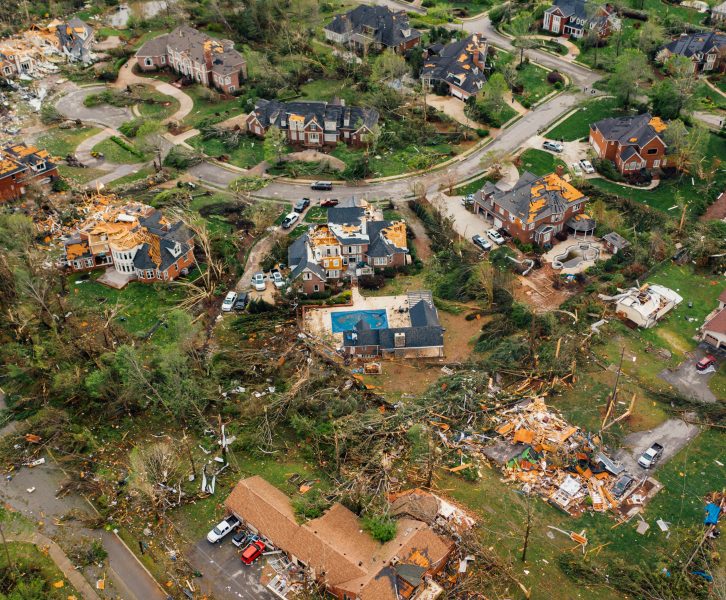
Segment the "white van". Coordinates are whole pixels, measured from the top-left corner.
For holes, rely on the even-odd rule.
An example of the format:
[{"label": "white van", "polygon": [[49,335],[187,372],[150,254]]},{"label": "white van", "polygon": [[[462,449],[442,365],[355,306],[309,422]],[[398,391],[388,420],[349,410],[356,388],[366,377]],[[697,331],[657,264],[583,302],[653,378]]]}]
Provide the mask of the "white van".
[{"label": "white van", "polygon": [[224,312],[228,312],[231,311],[237,299],[237,293],[233,291],[227,292],[227,294],[222,304],[221,310]]}]

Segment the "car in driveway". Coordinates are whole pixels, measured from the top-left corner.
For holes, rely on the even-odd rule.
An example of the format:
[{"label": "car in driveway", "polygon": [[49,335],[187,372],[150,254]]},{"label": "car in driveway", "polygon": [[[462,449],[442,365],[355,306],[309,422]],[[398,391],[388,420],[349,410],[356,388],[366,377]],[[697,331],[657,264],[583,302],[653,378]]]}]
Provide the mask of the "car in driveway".
[{"label": "car in driveway", "polygon": [[238,296],[236,292],[230,290],[225,297],[222,304],[221,309],[223,312],[227,312],[231,311],[236,301]]},{"label": "car in driveway", "polygon": [[233,515],[230,515],[214,527],[207,535],[207,541],[211,543],[216,543],[220,541],[237,527],[241,524],[239,519]]},{"label": "car in driveway", "polygon": [[243,312],[247,305],[249,298],[248,294],[245,292],[240,292],[237,296],[237,298],[231,310]]},{"label": "car in driveway", "polygon": [[571,164],[571,166],[573,173],[577,176],[581,176],[583,173],[582,169],[579,164],[579,163],[576,162]]},{"label": "car in driveway", "polygon": [[330,199],[325,199],[321,200],[320,205],[320,206],[325,208],[334,207],[338,205],[339,204],[339,200],[335,198],[328,198]]},{"label": "car in driveway", "polygon": [[260,557],[266,548],[265,543],[258,539],[250,543],[242,552],[240,556],[241,562],[246,565],[251,565]]},{"label": "car in driveway", "polygon": [[557,153],[561,153],[564,149],[564,145],[558,142],[549,141],[545,141],[542,145],[543,149],[551,151]]},{"label": "car in driveway", "polygon": [[281,288],[285,286],[285,280],[282,275],[279,271],[272,271],[270,278],[276,288]]},{"label": "car in driveway", "polygon": [[300,213],[304,212],[306,208],[310,205],[310,199],[308,198],[304,198],[295,203],[293,210],[296,213]]},{"label": "car in driveway", "polygon": [[252,285],[256,291],[264,291],[266,288],[266,279],[264,273],[259,272],[254,275],[252,279]]},{"label": "car in driveway", "polygon": [[497,244],[501,245],[505,243],[504,237],[500,234],[498,230],[492,228],[486,232],[488,237]]},{"label": "car in driveway", "polygon": [[492,249],[492,244],[481,235],[477,234],[472,237],[472,242],[482,250],[484,251],[488,251]]},{"label": "car in driveway", "polygon": [[587,160],[583,159],[579,161],[579,164],[583,171],[587,174],[591,174],[595,173],[595,170],[593,166],[589,160]]},{"label": "car in driveway", "polygon": [[696,369],[699,371],[704,371],[710,367],[716,365],[716,358],[712,355],[707,355],[702,358],[696,363]]},{"label": "car in driveway", "polygon": [[282,220],[281,227],[284,229],[288,229],[292,227],[299,219],[299,214],[294,212],[289,214]]},{"label": "car in driveway", "polygon": [[663,453],[664,447],[660,444],[656,442],[651,445],[638,459],[638,465],[646,469],[651,468],[659,460]]}]

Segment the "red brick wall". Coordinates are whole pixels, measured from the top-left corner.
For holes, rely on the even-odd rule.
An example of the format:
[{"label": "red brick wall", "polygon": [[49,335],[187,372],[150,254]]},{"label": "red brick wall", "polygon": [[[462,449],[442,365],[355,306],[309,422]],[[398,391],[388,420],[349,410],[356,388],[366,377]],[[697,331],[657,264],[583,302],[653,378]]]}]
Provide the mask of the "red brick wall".
[{"label": "red brick wall", "polygon": [[[137,63],[140,70],[145,71],[154,71],[166,66],[166,64],[161,62],[161,56],[157,56],[153,57],[137,57]],[[151,58],[153,62],[153,66],[148,66],[144,63],[146,63],[147,58]]]}]

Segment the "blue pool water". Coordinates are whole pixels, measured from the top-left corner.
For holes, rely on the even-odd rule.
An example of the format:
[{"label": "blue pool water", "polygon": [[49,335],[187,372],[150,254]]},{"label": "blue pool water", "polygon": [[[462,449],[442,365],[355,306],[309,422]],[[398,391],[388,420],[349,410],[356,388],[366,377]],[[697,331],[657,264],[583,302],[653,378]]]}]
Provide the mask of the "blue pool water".
[{"label": "blue pool water", "polygon": [[369,310],[349,311],[332,313],[331,316],[333,333],[338,333],[353,330],[358,322],[362,319],[370,325],[371,329],[384,329],[388,327],[387,316],[384,308],[379,310]]}]

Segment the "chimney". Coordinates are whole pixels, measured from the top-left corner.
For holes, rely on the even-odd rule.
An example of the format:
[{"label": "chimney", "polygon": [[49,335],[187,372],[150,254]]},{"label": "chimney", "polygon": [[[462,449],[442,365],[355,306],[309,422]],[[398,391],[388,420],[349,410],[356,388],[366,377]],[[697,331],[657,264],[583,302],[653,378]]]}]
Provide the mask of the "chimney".
[{"label": "chimney", "polygon": [[210,38],[203,43],[203,53],[206,69],[208,72],[212,70],[212,46],[213,42]]},{"label": "chimney", "polygon": [[565,168],[563,165],[559,164],[556,167],[556,174],[560,177],[564,176]]},{"label": "chimney", "polygon": [[394,334],[394,347],[397,348],[404,348],[405,346],[405,341],[406,337],[404,332],[398,332]]}]

